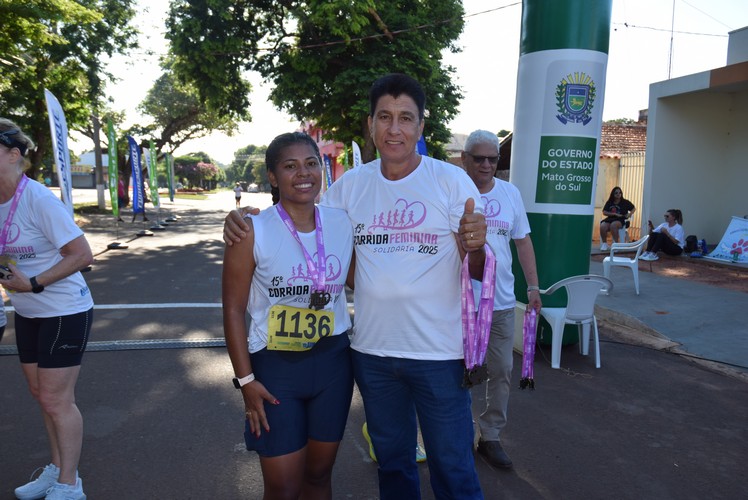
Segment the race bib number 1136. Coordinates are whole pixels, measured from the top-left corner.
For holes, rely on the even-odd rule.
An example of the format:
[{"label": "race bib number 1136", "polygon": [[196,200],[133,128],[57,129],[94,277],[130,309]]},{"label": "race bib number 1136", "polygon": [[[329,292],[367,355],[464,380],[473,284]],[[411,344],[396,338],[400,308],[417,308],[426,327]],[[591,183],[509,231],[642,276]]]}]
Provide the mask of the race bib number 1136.
[{"label": "race bib number 1136", "polygon": [[331,335],[334,330],[334,312],[325,310],[315,310],[277,305],[270,308],[268,323],[268,341],[267,346],[268,350],[302,351],[311,349],[320,339]]}]

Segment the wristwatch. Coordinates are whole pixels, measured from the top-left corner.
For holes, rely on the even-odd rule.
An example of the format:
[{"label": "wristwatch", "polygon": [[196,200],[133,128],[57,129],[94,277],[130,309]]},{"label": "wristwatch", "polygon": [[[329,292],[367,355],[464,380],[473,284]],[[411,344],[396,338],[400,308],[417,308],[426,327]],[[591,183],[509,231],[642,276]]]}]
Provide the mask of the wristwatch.
[{"label": "wristwatch", "polygon": [[255,377],[253,373],[251,373],[243,378],[239,378],[235,377],[232,380],[234,385],[236,389],[241,389],[241,387],[255,380]]},{"label": "wristwatch", "polygon": [[31,277],[30,279],[30,283],[32,287],[32,292],[36,294],[41,292],[44,291],[45,287],[37,282],[36,277]]}]

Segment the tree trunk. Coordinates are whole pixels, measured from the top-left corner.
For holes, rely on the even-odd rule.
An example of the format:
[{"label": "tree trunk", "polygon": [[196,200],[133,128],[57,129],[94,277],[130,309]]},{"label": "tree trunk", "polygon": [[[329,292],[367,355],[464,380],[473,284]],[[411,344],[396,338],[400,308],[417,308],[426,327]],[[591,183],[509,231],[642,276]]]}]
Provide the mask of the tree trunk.
[{"label": "tree trunk", "polygon": [[363,137],[365,138],[365,142],[362,146],[361,154],[363,163],[367,163],[376,159],[376,149],[368,124],[368,116],[362,120],[362,125]]}]

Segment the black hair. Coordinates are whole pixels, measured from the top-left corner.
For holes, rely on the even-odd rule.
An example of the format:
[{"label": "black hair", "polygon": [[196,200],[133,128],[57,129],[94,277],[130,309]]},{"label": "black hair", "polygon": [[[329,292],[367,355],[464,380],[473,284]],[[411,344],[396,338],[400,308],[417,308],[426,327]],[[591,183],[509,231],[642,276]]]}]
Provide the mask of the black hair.
[{"label": "black hair", "polygon": [[423,89],[418,81],[407,75],[399,73],[392,73],[379,78],[372,84],[369,94],[370,108],[370,116],[374,116],[377,104],[380,98],[386,95],[390,95],[396,98],[403,94],[411,98],[417,106],[420,120],[424,120],[426,97]]},{"label": "black hair", "polygon": [[[300,132],[293,132],[278,135],[272,140],[266,151],[265,158],[266,168],[268,172],[275,172],[277,165],[281,160],[281,155],[284,149],[298,143],[305,143],[311,146],[321,165],[321,155],[317,143],[307,134]],[[275,206],[280,200],[280,194],[277,187],[273,186],[271,188],[272,201]]]},{"label": "black hair", "polygon": [[622,189],[618,186],[615,186],[611,191],[608,199],[607,202],[613,202],[614,200],[614,194],[617,190],[621,192],[621,200],[622,200],[626,199],[624,198]]},{"label": "black hair", "polygon": [[682,225],[683,221],[682,213],[681,210],[677,209],[668,209],[667,212],[671,214],[675,219],[677,223]]}]

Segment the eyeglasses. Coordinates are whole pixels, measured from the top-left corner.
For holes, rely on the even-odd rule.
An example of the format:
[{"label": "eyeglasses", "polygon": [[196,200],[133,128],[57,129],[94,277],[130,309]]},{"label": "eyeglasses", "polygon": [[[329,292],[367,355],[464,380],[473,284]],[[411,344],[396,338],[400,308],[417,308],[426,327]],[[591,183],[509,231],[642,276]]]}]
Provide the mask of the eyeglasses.
[{"label": "eyeglasses", "polygon": [[23,144],[19,141],[11,136],[18,134],[20,131],[17,129],[10,129],[0,133],[0,144],[4,145],[10,149],[17,148],[20,152],[22,156],[24,156],[27,148],[27,146]]},{"label": "eyeglasses", "polygon": [[482,164],[486,159],[492,165],[497,165],[499,160],[499,156],[491,156],[473,155],[472,153],[466,152],[473,160],[477,164]]},{"label": "eyeglasses", "polygon": [[10,148],[15,147],[15,141],[10,136],[18,134],[19,130],[15,129],[11,129],[0,133],[0,143]]},{"label": "eyeglasses", "polygon": [[664,218],[669,218],[672,216],[669,214],[664,214]]}]

